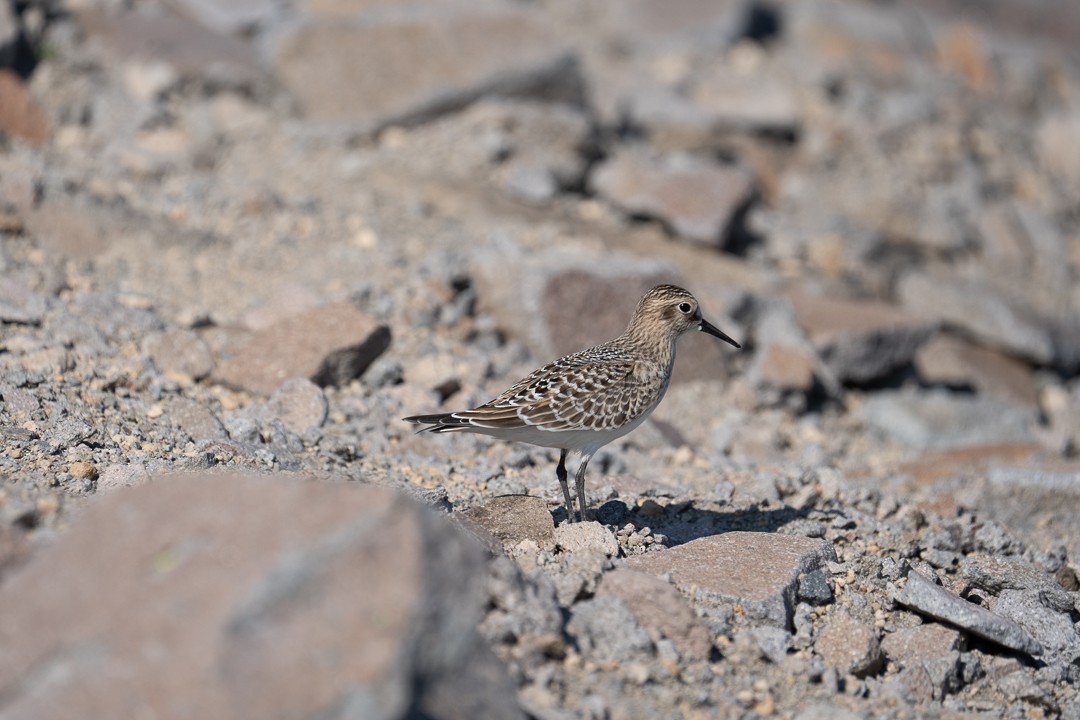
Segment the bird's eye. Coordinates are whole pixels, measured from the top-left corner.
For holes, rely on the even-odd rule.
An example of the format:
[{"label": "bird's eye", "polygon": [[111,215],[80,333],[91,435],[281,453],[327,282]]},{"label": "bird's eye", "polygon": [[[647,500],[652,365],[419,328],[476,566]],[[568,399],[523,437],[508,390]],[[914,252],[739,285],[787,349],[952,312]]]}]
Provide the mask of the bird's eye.
[{"label": "bird's eye", "polygon": [[682,302],[678,306],[679,311],[685,314],[689,314],[691,312],[692,308],[691,304],[686,302]]}]

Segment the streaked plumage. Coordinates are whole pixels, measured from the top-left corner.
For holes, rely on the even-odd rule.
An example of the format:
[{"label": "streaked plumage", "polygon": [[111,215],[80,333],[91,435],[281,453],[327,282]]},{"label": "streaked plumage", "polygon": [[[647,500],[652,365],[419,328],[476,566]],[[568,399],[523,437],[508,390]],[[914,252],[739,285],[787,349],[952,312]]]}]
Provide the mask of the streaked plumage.
[{"label": "streaked plumage", "polygon": [[420,430],[439,433],[465,431],[562,450],[557,470],[569,519],[573,522],[573,509],[566,478],[565,461],[568,452],[582,453],[576,481],[580,517],[585,517],[584,474],[589,459],[601,447],[637,428],[662,400],[670,380],[678,337],[688,330],[699,329],[740,347],[736,342],[703,319],[697,302],[687,290],[669,285],[658,285],[643,296],[624,335],[606,343],[559,359],[540,368],[491,401],[479,407],[458,412],[407,417],[408,422],[428,426]]}]

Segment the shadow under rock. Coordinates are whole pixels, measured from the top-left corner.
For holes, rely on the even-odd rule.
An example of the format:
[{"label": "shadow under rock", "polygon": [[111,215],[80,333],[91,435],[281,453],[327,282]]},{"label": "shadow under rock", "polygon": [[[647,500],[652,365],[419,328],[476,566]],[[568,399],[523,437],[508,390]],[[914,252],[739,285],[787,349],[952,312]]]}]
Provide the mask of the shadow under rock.
[{"label": "shadow under rock", "polygon": [[631,522],[637,530],[647,527],[653,532],[668,537],[667,547],[674,547],[699,538],[722,534],[733,531],[762,532],[774,532],[798,519],[806,519],[814,508],[808,504],[798,508],[786,505],[777,509],[761,510],[758,505],[724,511],[710,510],[695,508],[693,502],[673,504],[662,508],[662,512],[655,511],[662,506],[652,506],[653,511],[646,514],[639,509],[632,512],[621,500],[612,500],[605,503],[596,510],[596,519],[607,526],[614,526],[616,530]]}]

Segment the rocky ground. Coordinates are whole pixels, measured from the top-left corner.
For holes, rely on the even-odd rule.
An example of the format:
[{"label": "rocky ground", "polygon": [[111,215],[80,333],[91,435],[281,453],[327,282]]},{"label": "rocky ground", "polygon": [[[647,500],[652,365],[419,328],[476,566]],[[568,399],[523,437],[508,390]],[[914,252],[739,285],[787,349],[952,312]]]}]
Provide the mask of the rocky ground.
[{"label": "rocky ground", "polygon": [[[1068,3],[1000,0],[985,3],[731,2],[711,0],[350,2],[346,0],[35,0],[0,4],[0,718],[88,717],[621,718],[1080,717],[1080,282],[1080,10]],[[550,451],[469,436],[416,436],[400,417],[481,403],[542,362],[617,335],[642,291],[662,280],[691,288],[713,322],[745,345],[738,352],[701,334],[683,339],[674,384],[652,420],[593,459],[587,487],[597,520],[567,524]]]}]

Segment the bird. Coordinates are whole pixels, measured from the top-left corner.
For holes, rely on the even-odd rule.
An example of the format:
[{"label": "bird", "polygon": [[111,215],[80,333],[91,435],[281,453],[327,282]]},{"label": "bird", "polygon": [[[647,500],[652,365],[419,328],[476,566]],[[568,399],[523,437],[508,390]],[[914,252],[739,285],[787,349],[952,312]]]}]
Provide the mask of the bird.
[{"label": "bird", "polygon": [[740,349],[740,344],[703,318],[698,301],[687,289],[664,283],[643,294],[625,331],[612,341],[565,356],[539,368],[490,401],[475,408],[453,412],[409,416],[402,420],[422,427],[418,433],[469,432],[561,450],[556,472],[562,490],[569,523],[574,523],[573,503],[568,485],[566,460],[569,453],[580,453],[580,462],[574,479],[580,520],[586,516],[585,475],[589,460],[602,447],[639,427],[660,403],[669,386],[679,337],[690,331],[703,331]]}]

